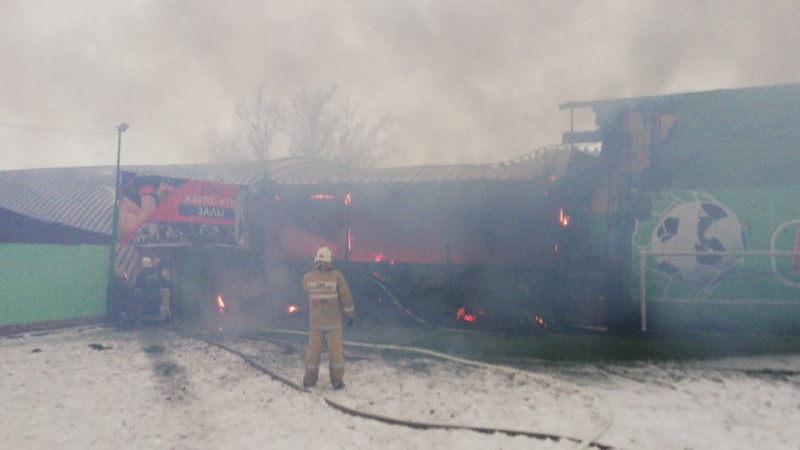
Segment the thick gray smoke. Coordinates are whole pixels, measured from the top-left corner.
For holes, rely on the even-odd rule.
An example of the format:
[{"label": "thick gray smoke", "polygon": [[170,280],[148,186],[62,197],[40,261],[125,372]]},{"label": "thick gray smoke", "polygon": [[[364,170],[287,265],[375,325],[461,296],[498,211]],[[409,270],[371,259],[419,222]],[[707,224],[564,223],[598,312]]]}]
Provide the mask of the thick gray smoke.
[{"label": "thick gray smoke", "polygon": [[[499,162],[560,141],[560,133],[569,129],[569,116],[557,106],[564,102],[798,82],[800,43],[800,0],[749,2],[678,0],[505,1],[349,0],[290,2],[261,0],[143,2],[0,0],[0,93],[0,159],[3,169],[50,166],[115,164],[117,123],[131,123],[123,139],[123,165],[208,162],[208,132],[230,123],[236,101],[262,88],[266,96],[282,102],[299,89],[338,86],[338,91],[376,114],[392,114],[405,156],[382,165]],[[104,134],[61,133],[42,129],[108,133]],[[581,128],[593,127],[589,117],[577,125]]]}]

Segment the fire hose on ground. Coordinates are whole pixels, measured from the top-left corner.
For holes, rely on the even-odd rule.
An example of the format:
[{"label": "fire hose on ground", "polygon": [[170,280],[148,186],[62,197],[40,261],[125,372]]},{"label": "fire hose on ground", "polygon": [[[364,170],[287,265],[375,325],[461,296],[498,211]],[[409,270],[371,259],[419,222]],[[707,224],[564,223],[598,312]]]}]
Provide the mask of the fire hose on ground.
[{"label": "fire hose on ground", "polygon": [[[548,439],[558,441],[566,440],[576,442],[576,449],[586,449],[592,446],[603,450],[611,449],[615,447],[596,442],[609,428],[613,419],[610,409],[606,407],[601,409],[601,400],[596,396],[589,393],[596,410],[606,412],[602,425],[588,436],[582,439],[545,433],[463,425],[426,423],[388,417],[356,410],[343,405],[328,398],[324,398],[325,404],[337,410],[352,415],[378,421],[389,424],[419,429],[435,429],[472,431],[484,433],[500,433],[514,436],[520,435],[538,439]],[[524,372],[510,367],[476,361],[416,347],[402,346],[345,341],[345,346],[382,350],[411,352],[478,367],[507,372],[513,374]],[[301,392],[307,393],[312,392],[297,383],[272,371],[241,352],[215,341],[196,336],[190,336],[236,355],[250,365],[273,379]],[[262,329],[260,331],[282,334],[308,335],[307,332],[277,329]],[[551,379],[546,380],[551,383],[559,380]],[[576,385],[572,387],[581,391]]]},{"label": "fire hose on ground", "polygon": [[381,290],[385,292],[392,302],[399,308],[407,315],[414,319],[414,320],[428,328],[432,328],[432,326],[414,314],[399,301],[389,290],[384,284],[378,281],[374,278],[365,276],[364,279],[378,286]]}]

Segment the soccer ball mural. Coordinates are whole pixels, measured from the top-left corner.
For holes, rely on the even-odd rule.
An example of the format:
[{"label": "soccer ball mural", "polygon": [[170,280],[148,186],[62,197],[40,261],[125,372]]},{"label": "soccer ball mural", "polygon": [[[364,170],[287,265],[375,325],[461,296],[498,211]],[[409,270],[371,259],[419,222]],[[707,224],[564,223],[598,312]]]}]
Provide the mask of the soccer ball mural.
[{"label": "soccer ball mural", "polygon": [[[651,248],[654,253],[716,252],[732,252],[745,250],[741,224],[733,212],[718,202],[707,198],[678,204],[662,216],[651,237]],[[691,255],[671,256],[656,254],[655,258],[659,271],[670,277],[676,277],[696,285],[707,286],[714,283],[742,264],[742,257],[726,255]]]}]

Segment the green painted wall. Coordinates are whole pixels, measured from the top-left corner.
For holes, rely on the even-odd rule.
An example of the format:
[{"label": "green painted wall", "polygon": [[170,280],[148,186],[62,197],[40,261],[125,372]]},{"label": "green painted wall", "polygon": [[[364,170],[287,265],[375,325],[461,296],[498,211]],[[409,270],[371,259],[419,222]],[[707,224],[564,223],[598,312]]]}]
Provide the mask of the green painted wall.
[{"label": "green painted wall", "polygon": [[800,160],[797,156],[797,144],[800,140],[800,84],[735,90],[723,90],[663,97],[661,108],[677,116],[678,122],[664,142],[659,155],[662,169],[669,173],[669,186],[673,188],[700,188],[718,191],[722,189],[797,185],[800,180]]},{"label": "green painted wall", "polygon": [[[800,330],[800,261],[790,256],[754,256],[697,259],[693,256],[669,257],[661,256],[648,256],[646,267],[646,291],[649,325],[677,326],[714,328],[795,331]],[[785,186],[747,189],[658,191],[651,193],[652,213],[649,219],[639,222],[634,233],[632,262],[635,274],[631,291],[639,299],[639,251],[677,252],[686,251],[706,251],[717,244],[729,251],[793,251],[800,241],[800,186]],[[724,216],[720,211],[701,207],[708,204],[721,206]]]},{"label": "green painted wall", "polygon": [[0,244],[0,326],[47,322],[104,316],[106,312],[107,282],[108,278],[109,250],[108,246],[90,245]]}]

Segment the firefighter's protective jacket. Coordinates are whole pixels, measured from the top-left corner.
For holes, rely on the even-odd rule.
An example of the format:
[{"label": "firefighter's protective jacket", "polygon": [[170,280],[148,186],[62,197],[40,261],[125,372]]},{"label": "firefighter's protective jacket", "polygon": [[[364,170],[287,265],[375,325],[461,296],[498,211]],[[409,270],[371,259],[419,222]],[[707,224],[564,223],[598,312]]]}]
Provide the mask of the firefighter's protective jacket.
[{"label": "firefighter's protective jacket", "polygon": [[151,316],[158,315],[161,302],[159,291],[164,285],[165,281],[161,275],[160,270],[156,267],[150,267],[143,270],[137,277],[135,285],[138,290],[138,294],[144,310],[143,313],[147,316]]},{"label": "firefighter's protective jacket", "polygon": [[326,267],[321,269],[316,269],[306,273],[302,279],[302,287],[309,293],[310,326],[311,330],[334,330],[342,327],[342,310],[348,318],[354,318],[354,306],[350,291],[343,275],[331,267]]}]

